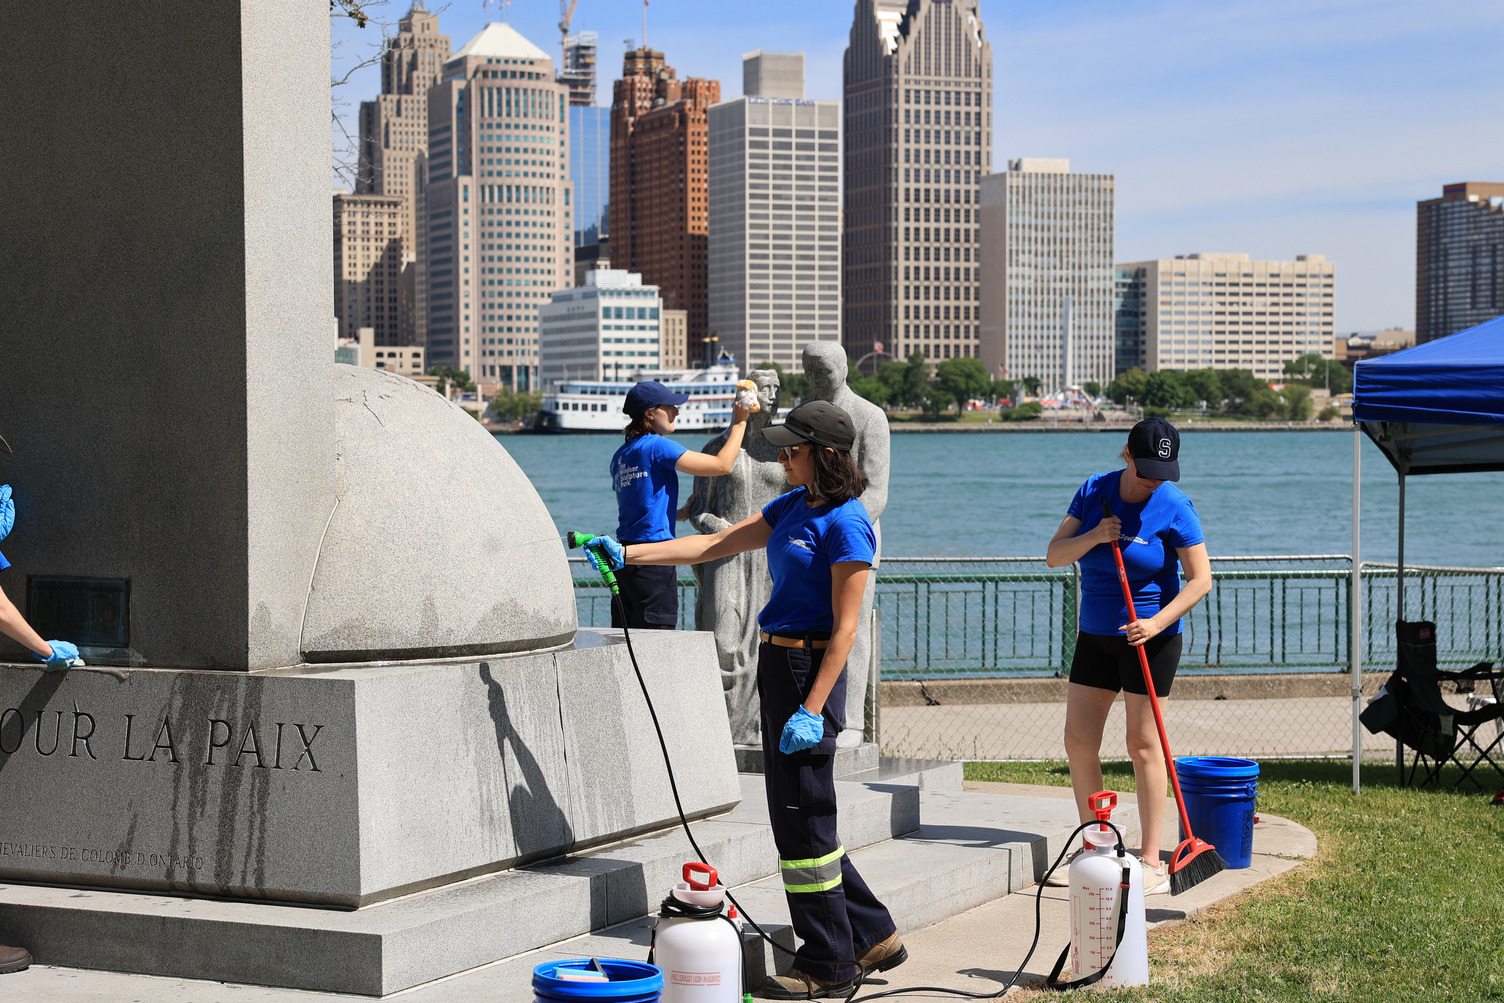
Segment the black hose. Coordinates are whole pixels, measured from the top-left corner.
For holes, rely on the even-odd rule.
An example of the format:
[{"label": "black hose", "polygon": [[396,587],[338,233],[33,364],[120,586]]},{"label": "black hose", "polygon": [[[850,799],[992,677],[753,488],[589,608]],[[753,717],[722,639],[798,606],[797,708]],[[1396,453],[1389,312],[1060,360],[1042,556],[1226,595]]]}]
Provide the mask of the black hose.
[{"label": "black hose", "polygon": [[[867,977],[866,967],[853,959],[824,962],[830,964],[851,964],[859,970],[852,989],[844,1003],[856,1003],[907,994],[945,994],[967,999],[995,999],[1001,997],[1017,983],[1037,947],[1042,927],[1042,893],[1045,879],[1057,869],[1069,850],[1076,836],[1089,826],[1102,824],[1093,820],[1081,824],[1071,833],[1053,864],[1041,878],[1036,892],[1034,936],[1025,958],[1006,985],[994,993],[980,993],[943,987],[909,987],[856,996]],[[613,602],[623,625],[624,638],[634,672],[644,697],[663,757],[672,795],[681,826],[698,859],[708,867],[712,866],[695,839],[682,805],[670,757],[657,715],[635,655],[627,622],[627,615],[619,593],[613,590]],[[776,950],[795,958],[798,954],[774,941],[735,898],[728,888],[724,894],[760,938]],[[661,905],[661,911],[680,915],[678,910],[711,910],[703,918],[718,912],[720,908],[692,906],[669,895]],[[1121,832],[1115,824],[1108,822],[1118,836],[1116,847],[1120,856],[1125,852]],[[742,970],[745,974],[745,945],[739,931],[738,941],[742,949]],[[687,911],[682,915],[700,918]],[[721,916],[735,928],[728,916]]]}]

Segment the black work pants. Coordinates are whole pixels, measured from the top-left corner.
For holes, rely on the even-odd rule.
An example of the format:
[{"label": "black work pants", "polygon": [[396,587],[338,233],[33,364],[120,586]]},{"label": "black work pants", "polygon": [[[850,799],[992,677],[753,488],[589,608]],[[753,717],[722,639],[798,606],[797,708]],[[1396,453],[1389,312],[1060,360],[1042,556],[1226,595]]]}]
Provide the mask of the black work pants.
[{"label": "black work pants", "polygon": [[848,858],[837,834],[837,812],[833,773],[835,738],[843,726],[846,680],[844,671],[824,704],[824,739],[812,749],[786,755],[777,750],[785,723],[806,698],[821,664],[824,649],[788,648],[762,642],[759,650],[758,679],[762,724],[764,775],[770,818],[794,931],[802,943],[793,967],[821,980],[842,981],[856,976],[854,959],[895,932],[896,926],[885,906],[875,897]]},{"label": "black work pants", "polygon": [[612,603],[612,626],[616,628],[673,630],[677,627],[678,608],[677,568],[672,566],[628,565],[615,572],[620,591],[620,606],[625,609],[626,619],[623,624],[621,611],[616,602]]}]

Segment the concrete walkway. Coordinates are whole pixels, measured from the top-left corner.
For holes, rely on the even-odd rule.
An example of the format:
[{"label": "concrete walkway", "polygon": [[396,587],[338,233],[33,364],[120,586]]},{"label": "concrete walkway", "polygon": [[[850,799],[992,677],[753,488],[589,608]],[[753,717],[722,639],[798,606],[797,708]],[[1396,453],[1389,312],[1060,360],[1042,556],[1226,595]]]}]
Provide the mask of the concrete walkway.
[{"label": "concrete walkway", "polygon": [[[911,957],[905,965],[873,980],[872,989],[919,985],[945,986],[975,991],[995,991],[1023,961],[1034,928],[1035,886],[1028,886],[945,919],[902,931]],[[363,997],[61,968],[36,965],[26,972],[0,977],[4,997],[36,1003],[115,1003],[135,1001],[158,1003],[305,1003],[309,1001],[370,999]],[[646,929],[641,920],[385,997],[418,1003],[436,1003],[480,999],[525,1003],[533,998],[527,977],[532,965],[552,957],[609,953],[603,948],[614,943],[629,957]],[[1255,830],[1253,864],[1246,870],[1226,871],[1180,896],[1157,895],[1148,900],[1150,927],[1180,920],[1313,857],[1317,848],[1313,834],[1297,824],[1265,814]],[[1025,984],[1041,980],[1068,939],[1067,890],[1046,887],[1041,900],[1042,927],[1040,945],[1021,981]],[[985,796],[976,800],[990,805],[1016,803],[1034,815],[1070,815],[1070,805],[1061,802],[1057,811],[1047,803],[1070,801],[1068,788],[968,782],[964,789]],[[903,839],[872,847],[874,864],[884,860],[888,868],[901,867]],[[946,839],[945,818],[934,819],[933,834],[917,833],[917,839],[935,842]],[[974,830],[955,845],[978,847]],[[965,800],[965,793],[932,796]],[[866,872],[877,888],[877,871]],[[141,929],[140,936],[151,938],[151,929]],[[770,908],[781,895],[767,897]]]},{"label": "concrete walkway", "polygon": [[[1253,758],[1320,757],[1348,755],[1352,749],[1352,703],[1349,697],[1301,697],[1285,699],[1199,700],[1167,699],[1162,704],[1175,755],[1232,755]],[[883,755],[976,760],[1009,759],[1064,759],[1063,736],[1065,708],[1064,700],[1048,703],[985,703],[881,708]],[[1109,714],[1104,733],[1103,755],[1122,757],[1125,739],[1124,703],[1118,699]],[[1364,733],[1365,755],[1393,757],[1393,740]]]}]

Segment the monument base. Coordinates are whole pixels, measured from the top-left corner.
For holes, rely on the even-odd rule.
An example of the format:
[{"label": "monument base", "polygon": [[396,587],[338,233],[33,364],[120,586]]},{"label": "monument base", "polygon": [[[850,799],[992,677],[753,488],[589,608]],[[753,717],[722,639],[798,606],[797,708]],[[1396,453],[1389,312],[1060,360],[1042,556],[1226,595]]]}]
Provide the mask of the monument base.
[{"label": "monument base", "polygon": [[[834,775],[837,779],[879,768],[879,746],[872,742],[865,742],[855,747],[836,749],[834,761]],[[761,746],[738,746],[734,747],[738,773],[763,773],[762,752]]]},{"label": "monument base", "polygon": [[[568,648],[491,659],[241,672],[154,670],[44,672],[39,667],[0,667],[0,880],[356,908],[658,829],[677,822],[660,749],[619,631],[581,631]],[[696,818],[730,809],[741,799],[710,634],[645,632],[634,643],[660,718],[676,724],[665,732],[687,814]]]}]

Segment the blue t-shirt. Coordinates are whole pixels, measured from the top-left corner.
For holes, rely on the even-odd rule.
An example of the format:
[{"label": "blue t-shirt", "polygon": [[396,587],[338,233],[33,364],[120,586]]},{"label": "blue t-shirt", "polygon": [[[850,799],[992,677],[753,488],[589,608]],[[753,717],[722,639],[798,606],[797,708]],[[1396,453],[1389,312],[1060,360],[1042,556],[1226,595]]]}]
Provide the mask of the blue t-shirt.
[{"label": "blue t-shirt", "polygon": [[0,553],[0,571],[2,571],[11,566],[2,553]]},{"label": "blue t-shirt", "polygon": [[[1092,476],[1078,490],[1067,513],[1082,522],[1078,535],[1088,532],[1102,521],[1101,497],[1108,496],[1112,511],[1122,522],[1120,545],[1137,615],[1141,619],[1154,615],[1180,591],[1179,560],[1175,549],[1204,543],[1200,521],[1189,497],[1171,482],[1163,483],[1145,502],[1126,504],[1119,494],[1121,470]],[[1081,601],[1078,626],[1082,632],[1100,635],[1118,635],[1128,619],[1111,547],[1105,543],[1095,546],[1081,558]],[[1179,619],[1162,633],[1175,635],[1183,629]]]},{"label": "blue t-shirt", "polygon": [[622,445],[613,456],[610,469],[619,509],[617,540],[636,543],[653,542],[673,539],[679,485],[676,462],[688,449],[670,438],[649,432]]},{"label": "blue t-shirt", "polygon": [[772,583],[771,600],[758,616],[759,628],[770,633],[797,636],[806,632],[833,630],[831,564],[847,561],[860,561],[871,564],[875,555],[875,535],[869,514],[859,499],[850,499],[838,505],[807,506],[807,489],[800,487],[775,499],[762,509],[763,518],[772,528],[766,550]]}]

